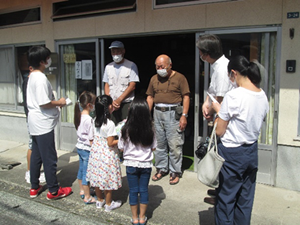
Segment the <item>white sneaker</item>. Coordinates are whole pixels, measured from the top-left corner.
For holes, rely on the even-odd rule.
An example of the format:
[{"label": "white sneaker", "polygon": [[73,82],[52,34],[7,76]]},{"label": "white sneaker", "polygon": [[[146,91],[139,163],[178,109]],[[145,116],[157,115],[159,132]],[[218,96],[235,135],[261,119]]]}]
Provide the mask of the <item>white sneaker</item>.
[{"label": "white sneaker", "polygon": [[42,174],[41,172],[39,179],[40,183],[45,183],[46,181],[44,171]]},{"label": "white sneaker", "polygon": [[105,204],[105,200],[101,201],[103,202],[97,200],[96,203],[96,208],[102,208]]},{"label": "white sneaker", "polygon": [[26,171],[25,175],[25,179],[27,183],[30,183],[30,171]]},{"label": "white sneaker", "polygon": [[105,206],[105,211],[108,212],[109,212],[115,209],[120,207],[122,203],[122,202],[118,200],[119,201],[112,201],[110,206],[106,205]]}]

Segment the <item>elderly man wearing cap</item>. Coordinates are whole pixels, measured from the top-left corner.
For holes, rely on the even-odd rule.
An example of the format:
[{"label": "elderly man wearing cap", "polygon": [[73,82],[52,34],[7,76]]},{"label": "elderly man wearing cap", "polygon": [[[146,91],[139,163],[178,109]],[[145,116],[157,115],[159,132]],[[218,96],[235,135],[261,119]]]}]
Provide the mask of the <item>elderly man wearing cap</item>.
[{"label": "elderly man wearing cap", "polygon": [[157,141],[157,147],[155,153],[155,166],[157,170],[156,174],[152,178],[153,181],[157,181],[168,174],[170,170],[170,177],[169,184],[174,185],[178,183],[182,173],[181,167],[182,165],[182,149],[184,142],[184,131],[186,127],[190,100],[189,96],[190,92],[188,83],[186,77],[180,73],[172,70],[172,63],[170,57],[166,55],[159,55],[155,62],[157,73],[151,79],[146,93],[147,95],[147,100],[150,110],[154,107],[153,115]]},{"label": "elderly man wearing cap", "polygon": [[103,82],[105,83],[105,94],[111,96],[113,100],[114,111],[112,115],[112,119],[116,124],[126,118],[128,113],[128,107],[130,103],[134,97],[134,91],[136,86],[136,82],[139,82],[138,70],[136,64],[124,58],[125,50],[123,43],[119,41],[113,41],[110,46],[113,62],[106,65],[103,78]]}]

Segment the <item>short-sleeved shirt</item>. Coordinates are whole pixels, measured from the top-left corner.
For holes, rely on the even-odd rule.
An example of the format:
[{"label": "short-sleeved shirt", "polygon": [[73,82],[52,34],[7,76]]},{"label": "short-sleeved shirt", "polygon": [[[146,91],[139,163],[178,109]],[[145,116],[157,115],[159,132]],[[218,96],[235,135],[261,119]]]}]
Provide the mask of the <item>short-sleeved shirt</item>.
[{"label": "short-sleeved shirt", "polygon": [[152,77],[149,84],[146,94],[153,97],[154,104],[155,103],[159,103],[174,104],[181,103],[184,95],[189,95],[190,93],[189,85],[185,76],[178,72],[174,71],[175,72],[173,76],[163,78],[157,74],[153,76]]},{"label": "short-sleeved shirt", "polygon": [[84,114],[82,116],[81,114],[80,125],[78,126],[77,133],[77,142],[76,146],[77,148],[85,150],[90,151],[91,145],[90,146],[90,141],[94,139],[94,129],[93,120],[91,116]]},{"label": "short-sleeved shirt", "polygon": [[154,139],[152,145],[146,147],[139,145],[134,145],[129,139],[126,141],[122,138],[122,134],[119,138],[118,147],[119,149],[123,149],[124,150],[123,155],[124,160],[128,160],[142,162],[147,162],[152,161],[153,157],[152,149],[156,148],[157,146],[157,142],[155,137],[154,135]]},{"label": "short-sleeved shirt", "polygon": [[225,134],[221,138],[222,143],[226,147],[236,147],[240,146],[244,144],[251,144],[257,141],[262,123],[269,109],[268,101],[264,91],[256,92],[240,87],[227,92],[225,96],[221,105],[221,108],[218,114],[221,119],[225,121],[229,121]]},{"label": "short-sleeved shirt", "polygon": [[95,127],[94,134],[94,135],[98,135],[98,136],[106,138],[114,136],[117,136],[117,133],[115,128],[115,124],[112,120],[108,119],[107,118],[107,123],[105,124],[101,124],[103,125],[99,128],[100,127]]},{"label": "short-sleeved shirt", "polygon": [[48,133],[52,131],[58,122],[60,110],[59,107],[48,108],[44,108],[40,106],[49,103],[55,99],[51,85],[44,73],[40,72],[32,72],[29,78],[27,88],[27,105],[29,112],[28,117],[29,131],[31,135],[40,135]]},{"label": "short-sleeved shirt", "polygon": [[[128,86],[130,82],[139,82],[138,69],[135,63],[129,60],[125,59],[124,58],[124,62],[120,64],[113,62],[109,63],[105,68],[105,69],[102,82],[109,83],[110,87],[114,87],[110,85],[116,85],[116,87],[112,88],[110,88],[110,92],[114,92],[109,94],[111,95],[111,96],[114,100],[118,98],[122,93]],[[123,102],[130,102],[133,100],[134,96],[134,92],[133,91],[125,100],[124,98]],[[109,76],[109,71],[113,72],[113,76],[113,77],[116,76],[115,80],[109,79],[109,78],[112,74]],[[129,76],[124,74],[121,80],[119,80],[121,71],[129,74]],[[126,83],[123,82],[126,80]],[[111,69],[113,68],[114,70]]]},{"label": "short-sleeved shirt", "polygon": [[229,81],[228,72],[227,66],[228,66],[229,61],[223,54],[221,57],[212,64],[211,65],[211,80],[208,92],[215,97],[224,97],[224,96],[228,91],[232,89],[232,86]]}]

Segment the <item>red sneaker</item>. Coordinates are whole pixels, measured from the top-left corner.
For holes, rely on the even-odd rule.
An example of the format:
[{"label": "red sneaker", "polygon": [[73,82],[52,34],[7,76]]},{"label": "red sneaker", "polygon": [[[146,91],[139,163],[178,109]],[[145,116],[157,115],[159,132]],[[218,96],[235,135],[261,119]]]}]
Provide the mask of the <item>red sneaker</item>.
[{"label": "red sneaker", "polygon": [[30,189],[30,197],[33,198],[37,197],[41,190],[42,190],[42,186],[40,184],[38,189]]},{"label": "red sneaker", "polygon": [[53,199],[57,199],[62,198],[67,196],[72,192],[72,188],[70,187],[64,187],[63,189],[61,186],[58,190],[56,195],[54,195],[50,192],[47,193],[47,199],[49,200]]}]

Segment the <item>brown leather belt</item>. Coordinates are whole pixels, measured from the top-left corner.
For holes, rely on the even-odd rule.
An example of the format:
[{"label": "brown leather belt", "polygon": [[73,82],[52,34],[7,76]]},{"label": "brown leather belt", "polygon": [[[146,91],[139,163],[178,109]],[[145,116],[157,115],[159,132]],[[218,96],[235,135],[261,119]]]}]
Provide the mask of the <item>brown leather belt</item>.
[{"label": "brown leather belt", "polygon": [[155,109],[163,112],[167,111],[176,110],[176,107],[178,106],[168,107],[163,107],[155,106]]}]

